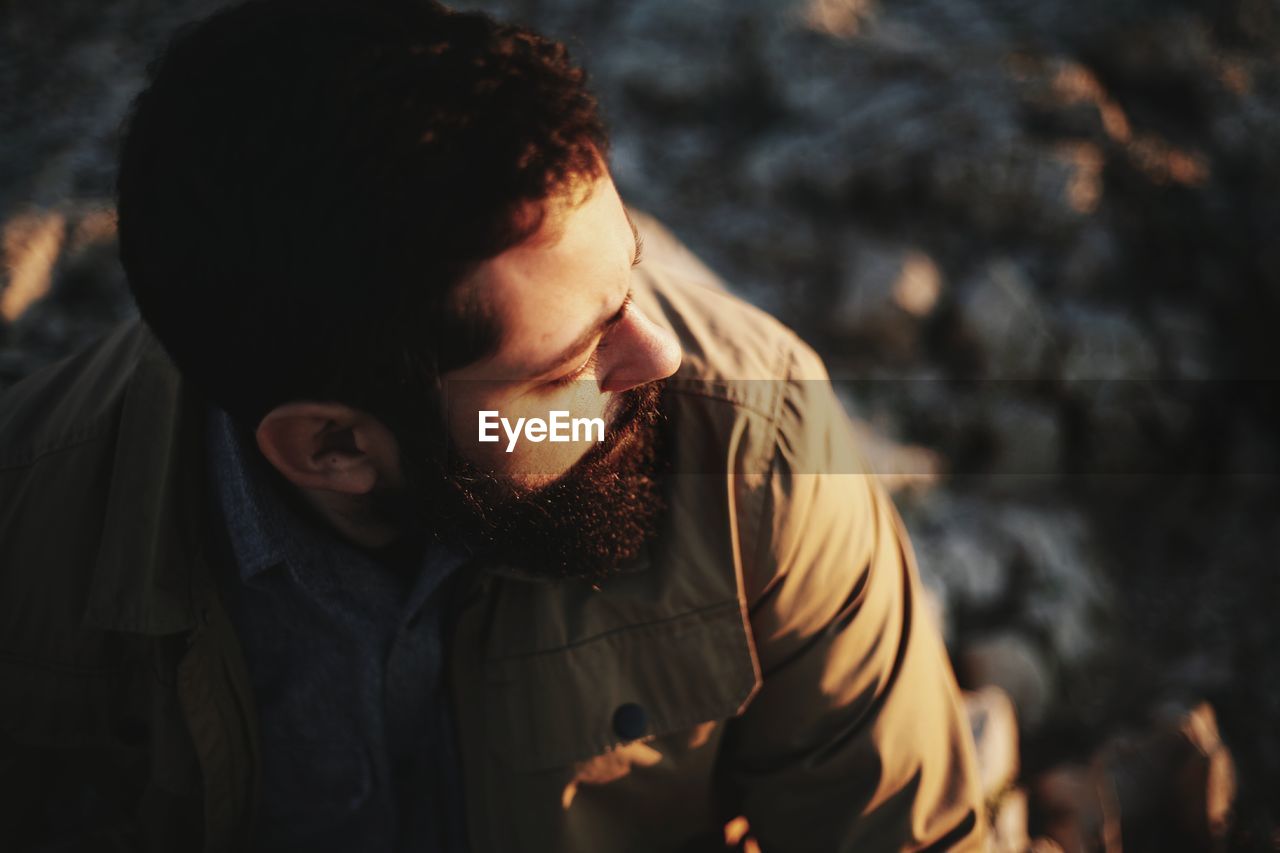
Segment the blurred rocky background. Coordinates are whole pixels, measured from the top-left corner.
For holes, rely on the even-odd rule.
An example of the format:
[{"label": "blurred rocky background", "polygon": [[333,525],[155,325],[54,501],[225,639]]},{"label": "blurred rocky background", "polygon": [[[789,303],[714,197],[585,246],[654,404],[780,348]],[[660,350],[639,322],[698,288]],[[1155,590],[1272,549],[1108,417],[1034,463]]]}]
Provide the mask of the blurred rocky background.
[{"label": "blurred rocky background", "polygon": [[[1277,306],[1280,301],[1280,0],[497,0],[476,4],[566,40],[591,73],[614,130],[613,171],[628,201],[659,216],[741,294],[777,314],[818,347],[906,517],[963,685],[974,690],[974,726],[1017,726],[1020,744],[987,739],[1001,849],[1111,850],[1263,850],[1280,848],[1280,488]],[[116,129],[150,56],[172,28],[221,4],[204,0],[0,4],[0,387],[82,344],[131,311],[114,252],[111,194]]]}]

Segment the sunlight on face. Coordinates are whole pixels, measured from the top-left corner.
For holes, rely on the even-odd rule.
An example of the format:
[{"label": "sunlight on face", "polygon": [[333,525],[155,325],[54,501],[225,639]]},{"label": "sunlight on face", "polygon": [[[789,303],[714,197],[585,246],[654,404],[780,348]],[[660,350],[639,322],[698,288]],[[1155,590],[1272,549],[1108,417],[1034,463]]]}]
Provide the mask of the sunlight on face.
[{"label": "sunlight on face", "polygon": [[528,487],[540,486],[564,473],[594,445],[588,440],[553,442],[529,433],[512,443],[502,427],[497,442],[479,442],[480,411],[496,412],[510,426],[536,418],[547,422],[557,410],[572,419],[602,419],[609,430],[614,413],[615,394],[672,375],[681,363],[676,338],[641,313],[629,300],[632,269],[638,258],[637,238],[612,180],[607,174],[594,181],[584,202],[554,207],[541,229],[524,242],[481,264],[460,286],[475,303],[493,306],[503,339],[494,355],[444,375],[449,427],[454,444],[469,461]]}]

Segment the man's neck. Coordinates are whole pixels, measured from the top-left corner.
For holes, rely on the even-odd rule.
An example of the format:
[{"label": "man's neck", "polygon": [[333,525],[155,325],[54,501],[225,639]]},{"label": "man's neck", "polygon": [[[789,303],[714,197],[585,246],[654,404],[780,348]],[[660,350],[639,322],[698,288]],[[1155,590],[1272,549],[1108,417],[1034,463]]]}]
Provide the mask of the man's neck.
[{"label": "man's neck", "polygon": [[385,548],[401,538],[401,531],[381,517],[374,511],[370,501],[363,497],[354,497],[328,491],[290,487],[308,507],[341,536],[359,547],[372,550]]}]

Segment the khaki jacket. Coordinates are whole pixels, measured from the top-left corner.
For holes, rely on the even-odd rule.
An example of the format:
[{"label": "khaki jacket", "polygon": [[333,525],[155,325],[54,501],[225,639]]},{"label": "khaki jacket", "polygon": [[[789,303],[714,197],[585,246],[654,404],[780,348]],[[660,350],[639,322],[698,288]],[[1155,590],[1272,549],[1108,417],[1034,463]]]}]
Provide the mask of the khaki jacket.
[{"label": "khaki jacket", "polygon": [[[911,549],[893,505],[863,467],[820,360],[780,323],[655,255],[637,269],[636,303],[679,335],[685,358],[668,394],[677,463],[666,530],[636,569],[595,589],[581,582],[533,582],[502,566],[470,565],[471,586],[457,619],[448,674],[460,749],[470,843],[474,852],[723,850],[726,821],[743,816],[763,851],[979,849],[985,832],[971,739],[939,633],[922,599]],[[203,445],[204,407],[144,327],[135,320],[84,352],[32,375],[0,396],[0,849],[21,850],[54,837],[74,842],[64,849],[242,850],[250,847],[260,747],[245,661],[216,591],[216,573],[232,570],[224,530],[213,529]],[[619,727],[614,714],[628,703],[642,710]]]}]

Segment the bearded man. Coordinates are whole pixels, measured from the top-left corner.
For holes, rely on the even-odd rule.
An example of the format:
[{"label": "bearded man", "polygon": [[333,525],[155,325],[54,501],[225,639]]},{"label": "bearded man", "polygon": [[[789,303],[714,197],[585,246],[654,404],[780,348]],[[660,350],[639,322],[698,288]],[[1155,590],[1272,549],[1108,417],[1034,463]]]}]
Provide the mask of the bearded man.
[{"label": "bearded man", "polygon": [[[88,349],[13,386],[0,403],[0,767],[0,841],[10,849],[545,851],[700,850],[753,844],[765,850],[974,849],[984,834],[971,740],[939,634],[922,602],[911,550],[896,511],[864,467],[819,358],[778,322],[691,275],[668,248],[642,260],[640,232],[610,178],[599,110],[563,46],[523,29],[420,1],[264,0],[226,10],[176,35],[128,117],[118,181],[120,255],[141,316]],[[556,439],[556,416],[604,427]],[[485,418],[508,425],[500,441],[484,433]]]}]

